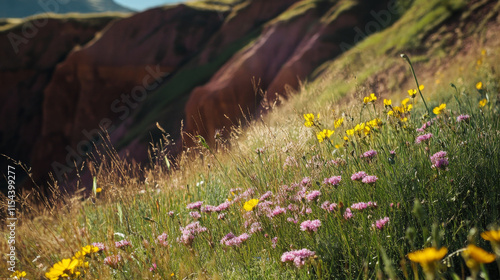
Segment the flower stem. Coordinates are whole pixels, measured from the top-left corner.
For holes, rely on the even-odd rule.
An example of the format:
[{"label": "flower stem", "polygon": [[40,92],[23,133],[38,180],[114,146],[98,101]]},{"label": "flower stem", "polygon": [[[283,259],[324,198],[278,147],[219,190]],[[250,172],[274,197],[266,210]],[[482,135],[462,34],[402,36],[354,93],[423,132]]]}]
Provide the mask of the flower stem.
[{"label": "flower stem", "polygon": [[427,110],[429,116],[431,115],[430,112],[431,112],[428,107],[420,89],[420,88],[417,77],[416,76],[415,72],[410,59],[406,54],[401,54],[401,56],[404,60],[408,62],[409,65],[413,75],[416,83],[417,89],[420,95]]}]

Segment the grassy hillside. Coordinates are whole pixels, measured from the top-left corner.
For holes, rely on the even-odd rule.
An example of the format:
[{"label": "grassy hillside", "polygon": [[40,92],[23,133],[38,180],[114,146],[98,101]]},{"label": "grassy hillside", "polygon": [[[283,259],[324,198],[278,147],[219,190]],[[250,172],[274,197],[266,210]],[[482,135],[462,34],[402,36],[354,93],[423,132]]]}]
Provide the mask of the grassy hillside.
[{"label": "grassy hillside", "polygon": [[[150,167],[141,169],[123,162],[110,149],[101,165],[93,167],[95,178],[91,197],[75,196],[69,197],[55,190],[55,197],[40,207],[26,201],[18,215],[21,224],[16,228],[17,269],[26,272],[29,279],[58,278],[62,273],[83,279],[376,279],[463,279],[470,274],[497,280],[500,276],[499,246],[500,186],[497,179],[500,166],[499,78],[497,66],[499,61],[498,23],[481,21],[498,13],[499,4],[480,2],[417,1],[390,27],[369,37],[334,61],[326,62],[300,91],[260,120],[248,120],[250,126],[233,128],[231,140],[218,139],[216,148],[208,148],[201,138],[200,145],[179,156],[176,162],[165,160],[161,150],[153,151]],[[421,88],[417,86],[408,60],[400,57],[402,51],[410,57]],[[0,244],[7,253],[7,242],[3,239]],[[471,13],[457,13],[465,6]],[[6,262],[2,262],[1,271],[7,271]],[[81,248],[92,243],[97,247]]]}]

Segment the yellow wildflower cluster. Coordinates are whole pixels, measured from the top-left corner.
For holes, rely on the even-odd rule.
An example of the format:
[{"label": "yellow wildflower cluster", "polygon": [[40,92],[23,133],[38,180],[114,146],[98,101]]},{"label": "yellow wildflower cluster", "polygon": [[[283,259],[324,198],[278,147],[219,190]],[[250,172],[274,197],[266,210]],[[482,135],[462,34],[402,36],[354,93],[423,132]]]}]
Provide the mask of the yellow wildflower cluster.
[{"label": "yellow wildflower cluster", "polygon": [[479,101],[479,106],[480,108],[485,107],[488,102],[488,101],[487,99],[483,99]]},{"label": "yellow wildflower cluster", "polygon": [[443,103],[441,104],[437,107],[436,106],[433,110],[433,113],[437,115],[441,114],[445,109],[446,108],[446,104]]},{"label": "yellow wildflower cluster", "polygon": [[81,248],[81,250],[76,252],[72,258],[64,259],[55,264],[50,268],[49,272],[45,273],[45,277],[51,280],[57,280],[61,278],[78,278],[81,274],[80,269],[84,268],[88,268],[88,262],[85,261],[85,257],[90,255],[99,251],[98,247],[90,245]]},{"label": "yellow wildflower cluster", "polygon": [[[304,116],[305,121],[304,125],[307,127],[311,127],[315,125],[315,118],[314,114],[310,113],[302,115]],[[320,115],[318,112],[317,118],[318,120],[320,119]]]},{"label": "yellow wildflower cluster", "polygon": [[376,101],[377,99],[377,98],[374,93],[371,93],[370,96],[364,97],[363,100],[364,104],[366,104],[372,102],[372,103]]},{"label": "yellow wildflower cluster", "polygon": [[17,270],[11,274],[10,277],[10,278],[15,279],[21,279],[25,277],[27,275],[26,272],[22,271],[17,271]]},{"label": "yellow wildflower cluster", "polygon": [[[406,122],[407,121],[411,111],[413,109],[413,105],[407,103],[411,100],[409,98],[405,98],[401,103],[401,106],[391,106],[390,104],[392,103],[391,100],[387,100],[388,105],[386,105],[386,107],[390,107],[391,110],[387,113],[389,116],[394,117],[404,122]],[[386,104],[385,100],[384,99],[384,104]]]},{"label": "yellow wildflower cluster", "polygon": [[[360,136],[368,136],[372,132],[374,128],[378,128],[382,125],[382,121],[378,118],[371,120],[364,123],[360,123],[356,125],[353,129],[350,129],[346,131],[347,136],[355,136],[353,135]],[[348,141],[348,138],[344,137],[344,140]]]},{"label": "yellow wildflower cluster", "polygon": [[336,128],[340,127],[343,123],[344,121],[344,117],[342,117],[340,118],[336,120],[335,119],[334,126]]},{"label": "yellow wildflower cluster", "polygon": [[317,138],[320,143],[322,143],[325,139],[329,139],[334,132],[334,131],[328,129],[324,129],[324,130],[317,133]]}]

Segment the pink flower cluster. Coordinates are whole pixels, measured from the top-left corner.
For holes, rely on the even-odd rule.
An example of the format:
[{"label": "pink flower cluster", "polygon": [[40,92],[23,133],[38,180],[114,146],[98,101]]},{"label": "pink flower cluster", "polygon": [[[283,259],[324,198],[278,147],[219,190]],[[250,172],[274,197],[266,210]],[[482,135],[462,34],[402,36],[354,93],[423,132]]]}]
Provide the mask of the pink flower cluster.
[{"label": "pink flower cluster", "polygon": [[378,177],[376,176],[365,176],[362,180],[362,182],[367,184],[371,184],[375,183],[378,179]]},{"label": "pink flower cluster", "polygon": [[445,169],[449,164],[446,151],[439,151],[430,157],[431,163],[432,161],[432,168],[443,169]]},{"label": "pink flower cluster", "polygon": [[272,194],[272,192],[270,191],[268,191],[262,195],[259,200],[259,201],[263,201],[269,198]]},{"label": "pink flower cluster", "polygon": [[467,121],[470,117],[468,114],[461,114],[463,115],[459,115],[456,120],[457,120],[457,122]]},{"label": "pink flower cluster", "polygon": [[311,183],[311,179],[308,177],[304,177],[301,182],[301,185],[307,187],[305,186],[309,186]]},{"label": "pink flower cluster", "polygon": [[271,241],[272,241],[272,248],[274,248],[275,249],[277,245],[278,239],[278,237],[273,237]]},{"label": "pink flower cluster", "polygon": [[418,132],[424,132],[426,128],[430,127],[434,122],[435,120],[435,118],[434,118],[429,121],[423,124],[422,127],[421,127],[416,130]]},{"label": "pink flower cluster", "polygon": [[418,144],[422,142],[424,142],[428,141],[431,137],[432,139],[433,135],[432,133],[428,133],[428,134],[421,135],[417,137],[415,143]]},{"label": "pink flower cluster", "polygon": [[199,219],[201,216],[199,212],[197,211],[192,211],[194,212],[190,212],[189,214],[192,218],[197,219]]},{"label": "pink flower cluster", "polygon": [[201,211],[206,213],[215,212],[221,212],[226,210],[231,206],[231,202],[227,201],[226,201],[217,206],[206,205],[206,206],[201,207]]},{"label": "pink flower cluster", "polygon": [[321,225],[321,221],[319,220],[306,220],[300,224],[300,227],[301,231],[316,232]]},{"label": "pink flower cluster", "polygon": [[167,237],[168,237],[167,233],[163,232],[165,233],[163,233],[157,237],[157,243],[165,247],[169,246],[168,245]]},{"label": "pink flower cluster", "polygon": [[329,212],[332,212],[336,210],[337,206],[337,204],[335,203],[331,203],[328,201],[326,201],[321,204],[321,208]]},{"label": "pink flower cluster", "polygon": [[107,257],[103,260],[104,264],[109,266],[113,268],[117,268],[120,264],[122,261],[122,257],[119,255],[111,255]]},{"label": "pink flower cluster", "polygon": [[335,186],[339,184],[341,180],[341,176],[332,176],[334,177],[326,178],[324,179],[323,184],[329,184]]},{"label": "pink flower cluster", "polygon": [[131,243],[129,241],[125,240],[120,240],[122,241],[115,242],[116,249],[117,248],[123,248],[129,246],[131,246]]},{"label": "pink flower cluster", "polygon": [[348,220],[352,218],[353,216],[352,212],[351,212],[350,208],[347,208],[345,211],[343,216],[345,220]]},{"label": "pink flower cluster", "polygon": [[201,205],[202,207],[203,201],[196,201],[198,202],[191,203],[187,205],[187,209],[200,209]]},{"label": "pink flower cluster", "polygon": [[99,251],[107,250],[107,248],[104,243],[98,242],[94,242],[96,243],[92,243],[92,246],[98,247],[99,249]]},{"label": "pink flower cluster", "polygon": [[244,233],[239,236],[236,236],[231,232],[221,239],[220,243],[227,246],[238,246],[240,245],[250,237],[251,236],[246,233]]},{"label": "pink flower cluster", "polygon": [[182,227],[180,228],[182,235],[176,240],[179,242],[184,244],[185,245],[190,246],[194,240],[194,239],[198,234],[206,231],[207,229],[206,227],[202,227],[198,221],[192,223],[187,225],[186,227]]},{"label": "pink flower cluster", "polygon": [[389,217],[385,217],[381,219],[376,221],[375,224],[372,224],[372,227],[376,227],[377,229],[382,230],[384,226],[388,223],[389,223]]},{"label": "pink flower cluster", "polygon": [[260,223],[259,222],[255,222],[251,224],[250,229],[250,233],[252,234],[257,232],[261,232],[263,230]]},{"label": "pink flower cluster", "polygon": [[291,251],[283,253],[282,258],[281,256],[281,261],[285,263],[288,262],[293,262],[295,266],[299,268],[303,266],[305,264],[305,260],[315,255],[315,252],[307,249],[303,249],[299,250]]},{"label": "pink flower cluster", "polygon": [[355,173],[351,176],[351,180],[356,181],[360,181],[365,177],[368,175],[363,171],[358,171],[360,172]]},{"label": "pink flower cluster", "polygon": [[374,150],[370,150],[366,152],[361,155],[360,158],[371,159],[377,155],[377,152]]},{"label": "pink flower cluster", "polygon": [[307,193],[306,198],[308,201],[314,201],[318,199],[321,194],[321,192],[317,190],[313,190],[315,191],[311,191],[308,195]]}]

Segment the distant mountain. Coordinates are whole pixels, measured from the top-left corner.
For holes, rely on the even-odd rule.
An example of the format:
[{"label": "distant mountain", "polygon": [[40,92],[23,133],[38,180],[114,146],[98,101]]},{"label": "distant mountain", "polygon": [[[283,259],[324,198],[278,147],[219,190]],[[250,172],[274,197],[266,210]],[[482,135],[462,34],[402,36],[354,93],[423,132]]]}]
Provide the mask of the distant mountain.
[{"label": "distant mountain", "polygon": [[131,12],[133,11],[120,5],[111,0],[33,0],[0,0],[0,18],[20,18],[27,17],[32,15],[52,12],[53,13],[68,13],[72,12],[85,13],[112,12]]}]

